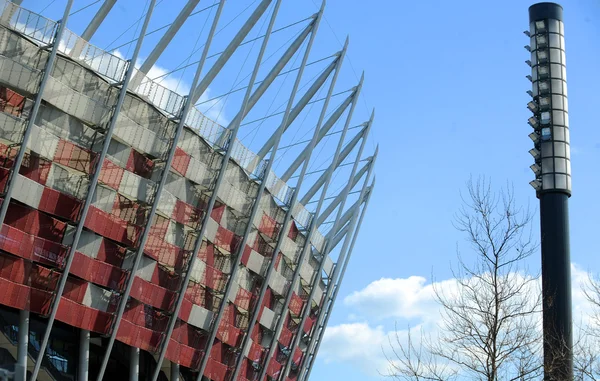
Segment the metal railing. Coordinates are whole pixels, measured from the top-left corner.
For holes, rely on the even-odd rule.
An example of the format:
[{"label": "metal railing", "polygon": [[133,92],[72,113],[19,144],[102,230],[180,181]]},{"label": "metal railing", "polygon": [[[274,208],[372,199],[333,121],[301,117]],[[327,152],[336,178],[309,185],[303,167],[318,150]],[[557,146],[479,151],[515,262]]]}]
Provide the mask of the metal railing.
[{"label": "metal railing", "polygon": [[[123,79],[129,62],[123,58],[103,50],[84,40],[73,32],[67,29],[60,42],[59,51],[115,83],[120,83]],[[42,16],[19,6],[7,0],[0,0],[0,14],[13,16],[0,19],[0,23],[43,44],[49,44],[53,38],[57,23]],[[142,75],[142,80],[136,88],[131,90],[144,98],[150,103],[168,115],[175,117],[179,116],[184,104],[185,97],[143,74],[135,70],[136,75]],[[198,132],[200,136],[212,145],[216,149],[223,148],[217,146],[217,141],[222,134],[228,132],[226,128],[208,118],[194,106],[190,111],[185,122],[188,127]],[[267,163],[236,139],[231,157],[236,162],[250,175],[261,175]],[[266,188],[277,200],[287,205],[290,201],[293,189],[271,171],[266,176]],[[293,215],[297,223],[307,229],[314,215],[299,203],[294,208]],[[321,248],[324,240],[323,235],[316,229],[312,243],[317,248]]]}]

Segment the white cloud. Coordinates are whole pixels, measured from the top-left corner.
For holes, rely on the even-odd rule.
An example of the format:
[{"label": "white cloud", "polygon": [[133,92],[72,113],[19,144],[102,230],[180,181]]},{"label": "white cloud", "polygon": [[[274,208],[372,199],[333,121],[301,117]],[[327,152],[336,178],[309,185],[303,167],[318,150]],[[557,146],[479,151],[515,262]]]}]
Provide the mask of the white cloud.
[{"label": "white cloud", "polygon": [[328,327],[325,332],[322,345],[319,352],[319,358],[328,363],[342,362],[352,364],[360,369],[365,373],[371,375],[377,375],[378,370],[385,368],[386,362],[382,355],[382,346],[386,344],[388,335],[381,325],[373,328],[366,322],[359,323],[341,324],[342,325]]},{"label": "white cloud", "polygon": [[[364,289],[354,292],[344,299],[344,304],[353,308],[364,316],[380,320],[392,317],[407,319],[419,318],[426,319],[439,313],[438,305],[435,301],[434,288],[432,284],[426,284],[426,278],[419,276],[412,276],[408,278],[382,278],[367,285]],[[444,281],[439,283],[439,286],[447,288],[456,288],[454,281]]]},{"label": "white cloud", "polygon": [[[456,279],[449,279],[429,284],[426,278],[419,276],[413,276],[406,278],[382,278],[371,283],[362,289],[352,293],[344,299],[344,304],[351,310],[347,316],[347,323],[327,327],[318,357],[326,363],[344,363],[362,371],[365,375],[374,375],[385,372],[387,365],[382,348],[388,348],[388,337],[394,339],[393,322],[398,321],[398,334],[401,342],[405,342],[408,336],[408,321],[412,324],[413,337],[417,337],[421,330],[427,335],[435,336],[441,317],[439,307],[435,301],[434,288],[452,293],[458,289]],[[573,320],[576,327],[589,322],[589,318],[594,312],[582,289],[589,283],[589,273],[572,263]],[[531,287],[538,288],[540,283],[534,283]]]}]

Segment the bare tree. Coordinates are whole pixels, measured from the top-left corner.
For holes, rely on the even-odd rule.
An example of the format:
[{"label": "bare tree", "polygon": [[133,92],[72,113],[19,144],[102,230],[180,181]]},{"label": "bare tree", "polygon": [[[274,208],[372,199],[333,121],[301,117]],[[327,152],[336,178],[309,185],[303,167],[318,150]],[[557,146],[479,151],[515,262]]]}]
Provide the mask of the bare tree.
[{"label": "bare tree", "polygon": [[473,379],[490,381],[507,380],[531,380],[539,378],[542,372],[540,317],[540,295],[538,278],[524,274],[523,261],[536,251],[536,246],[532,241],[529,226],[533,215],[516,205],[512,188],[508,187],[498,192],[493,192],[488,181],[481,178],[474,182],[470,180],[467,184],[467,197],[463,197],[463,204],[455,219],[454,227],[464,233],[473,250],[468,257],[458,251],[458,262],[452,271],[456,286],[451,288],[444,282],[444,288],[434,285],[435,297],[440,306],[441,318],[438,335],[433,339],[421,340],[419,345],[399,341],[392,346],[389,376],[404,380],[440,380],[449,378],[439,378],[439,364],[448,364],[443,377],[459,375],[461,379]]},{"label": "bare tree", "polygon": [[592,308],[592,315],[587,317],[590,319],[584,323],[580,324],[579,331],[579,337],[574,344],[573,352],[574,372],[576,381],[600,381],[600,279],[590,275],[587,284],[583,287],[583,291]]}]

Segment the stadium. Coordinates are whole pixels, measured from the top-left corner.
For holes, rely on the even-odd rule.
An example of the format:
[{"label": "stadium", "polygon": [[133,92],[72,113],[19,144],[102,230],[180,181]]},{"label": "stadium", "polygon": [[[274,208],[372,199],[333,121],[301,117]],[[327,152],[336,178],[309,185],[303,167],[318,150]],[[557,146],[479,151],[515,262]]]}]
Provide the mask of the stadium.
[{"label": "stadium", "polygon": [[[366,145],[375,115],[357,122],[352,113],[361,99],[362,76],[350,90],[339,93],[335,83],[347,56],[348,40],[325,61],[310,55],[326,8],[324,3],[304,23],[271,66],[264,62],[282,0],[255,1],[220,53],[212,56],[211,42],[224,22],[221,13],[237,6],[224,0],[200,5],[207,18],[204,39],[188,94],[173,90],[149,73],[200,1],[188,0],[142,63],[140,54],[157,0],[147,0],[128,58],[89,43],[118,1],[104,0],[80,35],[67,28],[69,17],[78,11],[69,0],[58,22],[25,8],[22,1],[0,1],[0,325],[0,368],[14,380],[295,380],[308,380],[373,190],[377,149]],[[233,53],[251,41],[254,53],[247,85],[239,90],[235,116],[225,123],[198,106],[225,64],[242,65]],[[274,127],[249,144],[238,133],[273,83],[285,75],[288,94],[276,93],[283,111],[268,116]],[[324,169],[311,171],[310,161],[320,149],[331,155]],[[315,110],[312,127],[298,125],[308,108]],[[313,80],[302,79],[318,60],[324,65]],[[289,136],[294,127],[309,135],[306,141]],[[252,40],[249,33],[263,24],[262,37]],[[345,97],[336,107],[333,100],[341,94]]]}]

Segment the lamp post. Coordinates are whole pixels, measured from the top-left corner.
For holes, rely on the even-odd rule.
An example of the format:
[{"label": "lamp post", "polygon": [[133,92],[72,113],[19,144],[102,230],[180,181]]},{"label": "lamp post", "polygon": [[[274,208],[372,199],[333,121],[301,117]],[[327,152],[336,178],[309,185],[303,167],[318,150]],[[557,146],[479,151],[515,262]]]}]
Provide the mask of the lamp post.
[{"label": "lamp post", "polygon": [[553,3],[537,3],[529,8],[530,29],[524,33],[530,37],[530,44],[525,48],[532,53],[530,60],[526,61],[531,68],[531,75],[526,77],[532,82],[532,90],[527,92],[533,99],[526,105],[533,115],[528,121],[534,131],[530,135],[535,147],[530,151],[536,162],[531,167],[536,177],[530,184],[536,189],[536,194],[540,202],[543,315],[544,359],[545,380],[573,380],[572,341],[572,314],[568,201],[571,195],[571,177],[568,108],[566,77],[564,31],[562,18],[563,10],[560,5]]}]

